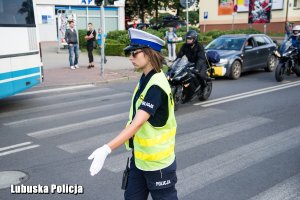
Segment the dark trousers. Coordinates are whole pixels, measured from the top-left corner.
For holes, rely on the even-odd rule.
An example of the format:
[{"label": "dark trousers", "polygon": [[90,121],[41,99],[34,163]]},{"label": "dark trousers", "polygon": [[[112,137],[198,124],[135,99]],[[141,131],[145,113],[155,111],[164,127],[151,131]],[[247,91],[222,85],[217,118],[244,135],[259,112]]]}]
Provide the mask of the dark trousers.
[{"label": "dark trousers", "polygon": [[205,87],[206,86],[206,82],[208,78],[206,67],[200,67],[202,68],[198,69],[198,71],[197,75],[201,84],[202,87]]},{"label": "dark trousers", "polygon": [[88,55],[89,61],[89,63],[92,63],[94,61],[93,54],[93,46],[87,46]]},{"label": "dark trousers", "polygon": [[131,158],[130,165],[130,169],[127,188],[126,189],[124,195],[125,200],[147,200],[150,192],[153,200],[178,200],[177,193],[175,186],[177,182],[176,169],[176,160],[169,166],[161,170],[153,171],[145,171],[138,169],[135,165],[134,160],[135,159]]}]

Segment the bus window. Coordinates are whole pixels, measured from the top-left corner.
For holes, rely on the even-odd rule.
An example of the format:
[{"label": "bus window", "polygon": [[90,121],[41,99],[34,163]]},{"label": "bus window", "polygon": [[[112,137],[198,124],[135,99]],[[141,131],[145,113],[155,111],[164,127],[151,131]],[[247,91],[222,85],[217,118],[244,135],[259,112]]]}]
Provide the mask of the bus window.
[{"label": "bus window", "polygon": [[32,0],[0,0],[0,26],[12,25],[25,26],[35,26],[35,20],[34,15],[33,4]]}]

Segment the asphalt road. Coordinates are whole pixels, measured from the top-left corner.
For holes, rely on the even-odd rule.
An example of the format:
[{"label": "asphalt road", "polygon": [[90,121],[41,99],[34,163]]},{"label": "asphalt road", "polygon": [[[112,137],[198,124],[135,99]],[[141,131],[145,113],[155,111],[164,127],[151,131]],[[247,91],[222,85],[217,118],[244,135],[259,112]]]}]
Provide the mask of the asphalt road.
[{"label": "asphalt road", "polygon": [[[207,200],[263,200],[300,199],[300,102],[300,79],[295,76],[287,77],[285,82],[279,83],[275,82],[274,74],[258,71],[245,74],[238,80],[218,79],[213,82],[213,90],[210,100],[202,103],[195,101],[181,106],[176,113],[178,128],[176,140],[176,150],[178,170],[178,195],[180,199]],[[99,147],[119,133],[126,123],[134,82],[122,82],[118,83],[95,86],[87,86],[79,88],[58,88],[54,90],[34,90],[29,93],[12,97],[4,100],[0,100],[0,172],[16,170],[27,174],[22,184],[28,186],[57,186],[76,185],[83,188],[83,194],[60,194],[57,190],[49,194],[12,194],[11,188],[0,189],[0,199],[46,199],[101,199],[106,200],[123,199],[123,192],[120,188],[122,175],[128,154],[123,147],[110,154],[106,161],[103,169],[98,175],[91,177],[89,173],[90,162],[87,158],[94,149]]]}]

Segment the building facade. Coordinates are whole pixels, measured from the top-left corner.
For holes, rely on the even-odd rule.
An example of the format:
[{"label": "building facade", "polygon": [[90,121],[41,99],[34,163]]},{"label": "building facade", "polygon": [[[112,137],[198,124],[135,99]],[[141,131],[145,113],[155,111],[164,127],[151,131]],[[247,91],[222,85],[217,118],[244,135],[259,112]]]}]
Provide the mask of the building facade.
[{"label": "building facade", "polygon": [[[58,41],[60,37],[60,32],[61,26],[62,16],[66,16],[68,21],[69,17],[75,18],[76,28],[78,30],[83,29],[87,29],[88,23],[93,23],[94,27],[96,30],[101,26],[100,15],[100,8],[94,5],[94,0],[36,0],[36,11],[38,22],[40,37],[40,41]],[[111,5],[104,8],[105,24],[105,33],[113,30],[125,30],[125,5],[124,0],[119,0],[114,2],[114,5]]]},{"label": "building facade", "polygon": [[[284,26],[286,21],[293,23],[296,25],[300,25],[300,0],[272,0],[272,4],[271,17],[270,23],[265,24],[248,24],[248,7],[250,0],[213,0],[215,1],[207,0],[200,0],[200,28],[203,32],[211,30],[226,30],[246,28],[253,28],[268,33],[284,33]],[[228,11],[224,10],[223,11],[221,7],[223,2],[232,4],[237,5],[237,11],[235,14],[233,11],[233,7]]]}]

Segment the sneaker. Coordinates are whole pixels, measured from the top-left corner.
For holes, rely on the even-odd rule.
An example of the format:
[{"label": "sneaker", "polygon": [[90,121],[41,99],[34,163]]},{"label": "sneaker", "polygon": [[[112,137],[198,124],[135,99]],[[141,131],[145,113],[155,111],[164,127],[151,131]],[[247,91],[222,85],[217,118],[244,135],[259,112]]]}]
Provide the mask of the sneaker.
[{"label": "sneaker", "polygon": [[76,68],[74,66],[70,66],[70,69],[74,70]]},{"label": "sneaker", "polygon": [[77,65],[73,66],[78,69],[80,67]]}]

